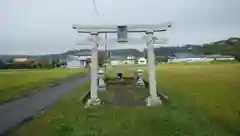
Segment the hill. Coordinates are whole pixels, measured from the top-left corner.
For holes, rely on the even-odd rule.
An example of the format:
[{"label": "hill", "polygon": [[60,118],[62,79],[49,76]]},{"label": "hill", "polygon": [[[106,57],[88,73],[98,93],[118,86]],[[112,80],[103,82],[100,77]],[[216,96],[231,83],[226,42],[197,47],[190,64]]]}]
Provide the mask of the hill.
[{"label": "hill", "polygon": [[223,40],[207,44],[204,44],[199,52],[203,52],[205,54],[218,54],[229,55],[233,56],[237,59],[240,60],[240,38],[230,38],[226,40]]},{"label": "hill", "polygon": [[[239,61],[240,59],[240,38],[230,38],[228,39],[202,45],[190,45],[170,47],[165,47],[155,48],[155,52],[156,56],[172,56],[173,53],[179,53],[188,52],[196,54],[215,54],[230,55],[236,57]],[[4,62],[6,62],[10,60],[15,57],[29,57],[33,58],[37,60],[41,63],[49,63],[49,61],[64,60],[66,59],[68,55],[73,55],[80,52],[89,51],[88,49],[83,49],[79,50],[72,50],[65,52],[57,54],[38,55],[34,56],[20,55],[0,55],[0,59]],[[134,56],[139,57],[143,56],[147,54],[147,49],[146,49],[142,52],[136,49],[118,49],[116,50],[111,50],[107,51],[112,55],[121,56],[129,56],[133,55]],[[104,50],[100,50],[99,52],[99,56],[104,56],[106,52]]]},{"label": "hill", "polygon": [[[51,61],[63,60],[62,61],[66,60],[67,56],[69,55],[73,55],[77,53],[86,52],[86,51],[89,52],[91,51],[87,49],[82,49],[80,50],[72,50],[65,52],[57,54],[53,54],[39,55],[0,55],[0,60],[2,60],[4,62],[8,62],[12,59],[18,57],[29,57],[34,59],[41,63],[45,64],[50,62]],[[121,49],[117,50],[111,50],[107,51],[112,55],[121,56],[129,56],[131,55],[140,57],[141,55],[142,57],[142,52],[136,49]],[[99,50],[99,56],[101,56],[105,55],[106,52],[103,50]],[[91,55],[90,53],[89,55]]]}]

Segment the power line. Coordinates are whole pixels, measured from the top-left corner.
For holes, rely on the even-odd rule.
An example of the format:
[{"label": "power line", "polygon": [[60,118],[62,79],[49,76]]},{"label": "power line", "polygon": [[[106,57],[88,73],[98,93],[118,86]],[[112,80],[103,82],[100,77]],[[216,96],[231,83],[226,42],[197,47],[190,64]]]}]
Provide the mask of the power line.
[{"label": "power line", "polygon": [[94,10],[96,15],[99,17],[99,15],[96,4],[96,0],[91,1],[93,2]]}]

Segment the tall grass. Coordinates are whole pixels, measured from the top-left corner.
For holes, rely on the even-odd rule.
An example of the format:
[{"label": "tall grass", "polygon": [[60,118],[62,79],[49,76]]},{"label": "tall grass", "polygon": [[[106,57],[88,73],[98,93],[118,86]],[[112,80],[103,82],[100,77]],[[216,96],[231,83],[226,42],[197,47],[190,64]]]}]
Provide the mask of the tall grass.
[{"label": "tall grass", "polygon": [[164,91],[169,94],[171,101],[175,102],[177,101],[179,106],[183,108],[188,108],[197,109],[207,115],[213,122],[217,122],[222,125],[223,128],[229,129],[229,131],[237,131],[240,127],[240,102],[239,98],[240,92],[240,64],[227,64],[221,65],[202,65],[180,66],[167,66],[159,67],[157,71],[158,87]]}]

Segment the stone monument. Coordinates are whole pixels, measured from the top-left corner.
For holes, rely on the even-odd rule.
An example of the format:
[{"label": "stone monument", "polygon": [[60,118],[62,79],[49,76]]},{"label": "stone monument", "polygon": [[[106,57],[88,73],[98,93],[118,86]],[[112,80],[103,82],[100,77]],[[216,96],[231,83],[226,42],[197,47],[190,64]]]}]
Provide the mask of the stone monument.
[{"label": "stone monument", "polygon": [[102,91],[106,90],[106,85],[104,79],[104,71],[101,69],[99,69],[98,74],[98,91]]},{"label": "stone monument", "polygon": [[145,72],[141,69],[137,69],[136,72],[136,81],[137,79],[136,83],[136,87],[145,87],[145,84],[143,80],[143,72]]}]

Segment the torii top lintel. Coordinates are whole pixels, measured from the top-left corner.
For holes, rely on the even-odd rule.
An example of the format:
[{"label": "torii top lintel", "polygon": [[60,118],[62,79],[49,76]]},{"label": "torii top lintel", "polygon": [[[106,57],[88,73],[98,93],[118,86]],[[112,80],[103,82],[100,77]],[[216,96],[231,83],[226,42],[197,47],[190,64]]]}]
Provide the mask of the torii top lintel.
[{"label": "torii top lintel", "polygon": [[[118,26],[112,25],[95,25],[72,25],[73,29],[76,29],[78,33],[117,33],[118,29]],[[150,25],[125,25],[127,27],[127,32],[136,32],[134,33],[141,32],[160,32],[165,31],[173,25],[170,23],[162,23],[164,24]],[[123,25],[121,25],[121,26],[125,26]]]}]

